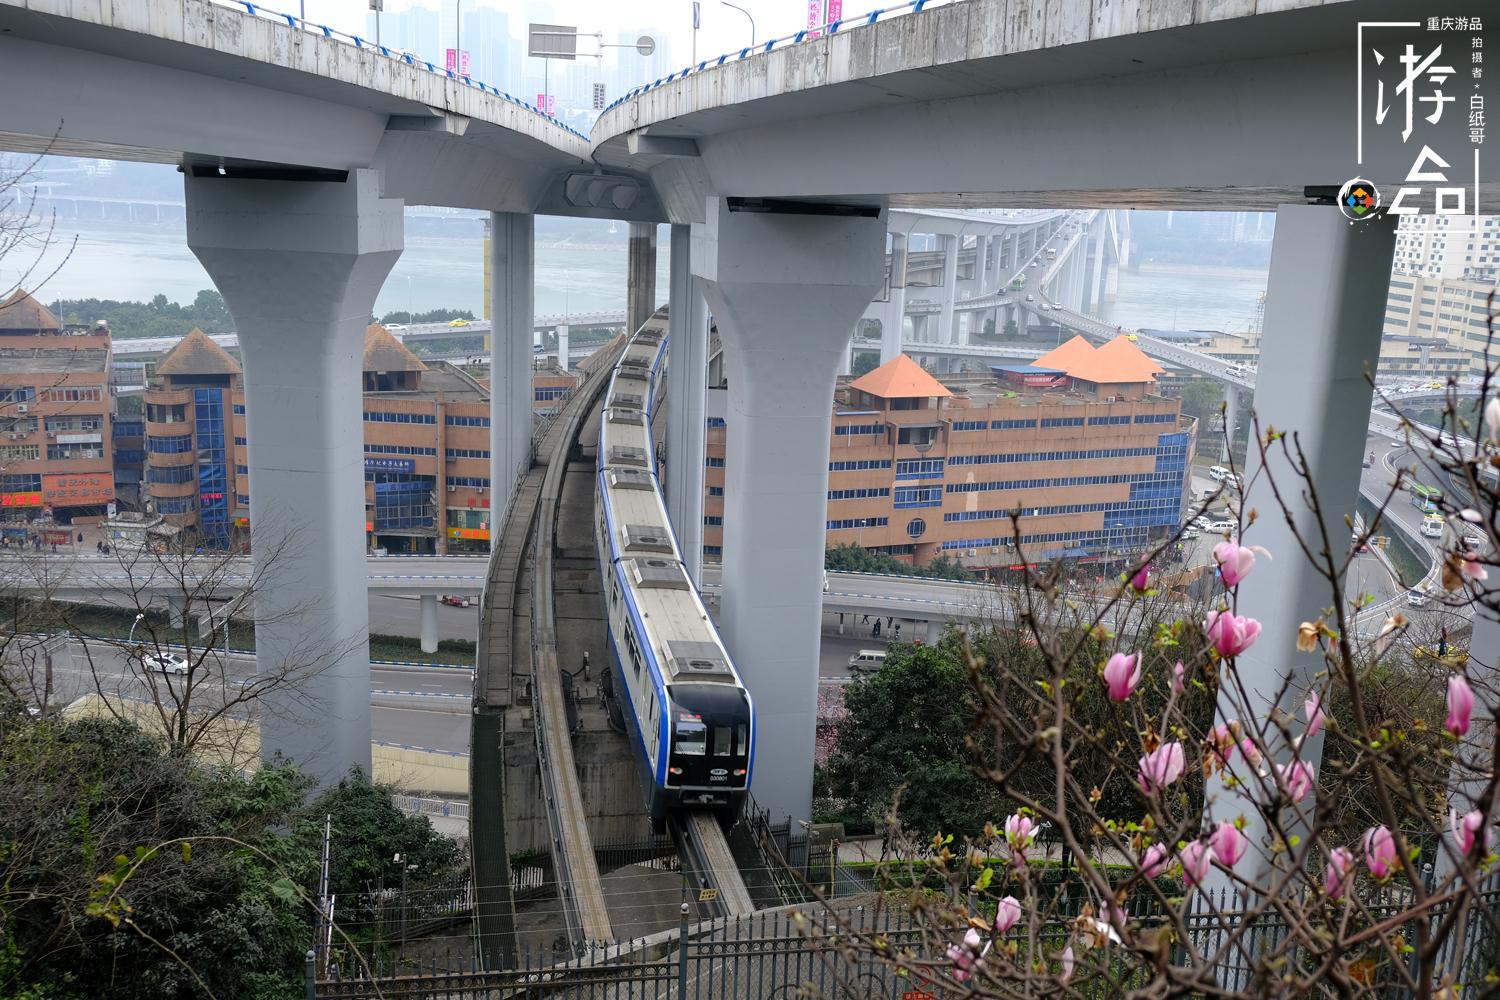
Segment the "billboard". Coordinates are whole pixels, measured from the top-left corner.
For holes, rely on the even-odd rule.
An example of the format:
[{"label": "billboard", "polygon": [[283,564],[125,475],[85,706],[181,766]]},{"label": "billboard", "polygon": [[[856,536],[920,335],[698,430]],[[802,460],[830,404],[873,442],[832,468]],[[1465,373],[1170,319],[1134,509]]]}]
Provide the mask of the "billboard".
[{"label": "billboard", "polygon": [[470,71],[469,51],[465,50],[460,51],[453,48],[446,49],[445,67],[448,73],[456,73],[461,76],[470,76]]},{"label": "billboard", "polygon": [[68,473],[43,475],[43,491],[47,504],[54,506],[76,506],[106,504],[114,500],[113,473]]},{"label": "billboard", "polygon": [[40,507],[43,503],[43,494],[39,492],[0,493],[0,507]]},{"label": "billboard", "polygon": [[824,23],[823,12],[823,0],[807,0],[807,11],[806,20],[807,38],[813,38],[820,37],[821,32],[812,29],[817,29]]}]

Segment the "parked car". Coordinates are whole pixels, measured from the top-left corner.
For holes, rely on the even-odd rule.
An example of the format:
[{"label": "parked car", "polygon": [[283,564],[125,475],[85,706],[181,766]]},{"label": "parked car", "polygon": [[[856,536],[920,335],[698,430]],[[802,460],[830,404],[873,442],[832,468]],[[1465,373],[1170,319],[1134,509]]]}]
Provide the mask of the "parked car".
[{"label": "parked car", "polygon": [[143,665],[149,670],[160,671],[167,674],[186,675],[189,671],[189,664],[186,658],[176,654],[168,653],[147,653],[142,658]]},{"label": "parked car", "polygon": [[1200,537],[1200,528],[1193,524],[1190,524],[1182,530],[1179,537],[1183,540],[1191,540]]},{"label": "parked car", "polygon": [[1237,524],[1234,520],[1228,519],[1221,519],[1219,520],[1211,520],[1203,529],[1213,533],[1218,533],[1236,530]]},{"label": "parked car", "polygon": [[1406,598],[1406,603],[1412,607],[1424,607],[1428,601],[1428,594],[1424,589],[1417,587],[1413,587],[1407,591]]},{"label": "parked car", "polygon": [[848,664],[852,670],[878,670],[884,663],[888,655],[884,650],[862,649],[849,658]]}]

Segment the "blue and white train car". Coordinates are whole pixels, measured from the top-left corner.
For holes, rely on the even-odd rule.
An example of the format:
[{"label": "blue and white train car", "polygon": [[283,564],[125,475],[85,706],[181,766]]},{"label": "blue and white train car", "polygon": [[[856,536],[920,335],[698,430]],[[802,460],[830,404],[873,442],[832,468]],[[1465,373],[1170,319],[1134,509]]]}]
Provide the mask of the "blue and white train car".
[{"label": "blue and white train car", "polygon": [[753,776],[755,727],[752,702],[686,572],[662,499],[650,425],[665,349],[665,318],[657,315],[632,337],[612,376],[601,424],[596,475],[596,545],[603,573],[615,692],[645,784],[649,814],[655,822],[678,810],[712,810],[730,819],[739,813]]}]

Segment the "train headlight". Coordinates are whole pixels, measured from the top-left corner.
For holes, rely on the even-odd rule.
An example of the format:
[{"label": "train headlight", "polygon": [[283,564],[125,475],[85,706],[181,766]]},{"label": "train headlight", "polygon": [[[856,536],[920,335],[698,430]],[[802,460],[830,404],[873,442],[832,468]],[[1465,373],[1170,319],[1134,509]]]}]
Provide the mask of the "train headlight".
[{"label": "train headlight", "polygon": [[743,777],[747,775],[747,769],[737,769],[732,773],[736,777]]},{"label": "train headlight", "polygon": [[683,774],[682,768],[676,767],[669,767],[668,770],[669,774],[680,776]]}]

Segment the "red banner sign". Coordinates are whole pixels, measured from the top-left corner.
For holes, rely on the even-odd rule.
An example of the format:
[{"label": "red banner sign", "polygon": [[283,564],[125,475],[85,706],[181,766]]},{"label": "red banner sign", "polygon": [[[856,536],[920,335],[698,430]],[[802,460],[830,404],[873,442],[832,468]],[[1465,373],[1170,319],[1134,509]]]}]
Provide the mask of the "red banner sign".
[{"label": "red banner sign", "polygon": [[0,493],[0,507],[40,507],[43,503],[43,494],[39,492]]}]

